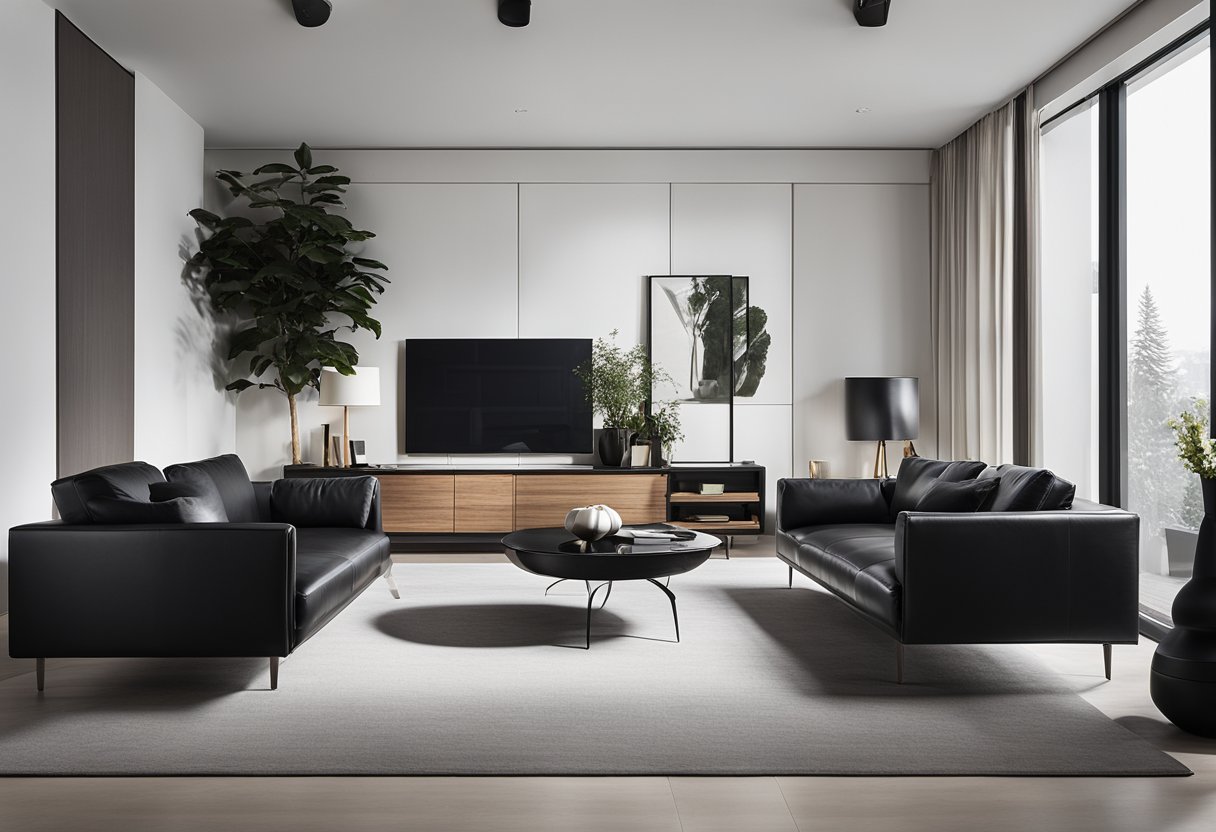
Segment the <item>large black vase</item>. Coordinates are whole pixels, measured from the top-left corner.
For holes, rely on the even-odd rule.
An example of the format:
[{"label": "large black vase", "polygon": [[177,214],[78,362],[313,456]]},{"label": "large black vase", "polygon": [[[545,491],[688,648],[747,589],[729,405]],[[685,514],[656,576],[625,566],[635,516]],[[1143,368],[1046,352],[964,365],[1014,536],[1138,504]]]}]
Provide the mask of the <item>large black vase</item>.
[{"label": "large black vase", "polygon": [[596,453],[600,465],[607,467],[628,467],[630,450],[633,434],[625,428],[604,428],[596,431]]},{"label": "large black vase", "polygon": [[1173,629],[1159,643],[1152,662],[1150,693],[1155,704],[1164,715],[1184,731],[1206,737],[1216,737],[1216,479],[1201,480],[1205,514],[1198,533],[1192,577],[1179,591],[1172,606]]}]

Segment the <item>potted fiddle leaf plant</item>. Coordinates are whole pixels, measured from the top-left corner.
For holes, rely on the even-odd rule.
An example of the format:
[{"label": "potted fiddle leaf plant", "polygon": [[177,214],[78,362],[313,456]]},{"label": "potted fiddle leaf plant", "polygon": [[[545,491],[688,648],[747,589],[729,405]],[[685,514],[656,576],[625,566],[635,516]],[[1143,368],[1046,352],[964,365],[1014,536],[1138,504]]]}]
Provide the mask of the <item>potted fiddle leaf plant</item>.
[{"label": "potted fiddle leaf plant", "polygon": [[[383,262],[356,255],[355,246],[375,236],[372,232],[355,228],[344,216],[331,212],[344,208],[342,196],[351,180],[332,166],[314,164],[310,147],[302,143],[294,153],[294,164],[272,163],[260,166],[249,174],[223,169],[215,174],[234,196],[245,201],[255,219],[242,215],[222,217],[201,208],[188,212],[206,233],[189,265],[199,277],[215,311],[238,319],[227,353],[229,362],[248,354],[247,370],[225,387],[238,393],[251,387],[272,388],[286,396],[290,416],[292,464],[301,463],[297,398],[308,387],[319,388],[322,366],[351,376],[360,356],[353,344],[339,338],[339,332],[366,330],[379,339],[382,325],[369,314],[388,283]],[[263,378],[270,371],[270,381],[250,380]]]}]

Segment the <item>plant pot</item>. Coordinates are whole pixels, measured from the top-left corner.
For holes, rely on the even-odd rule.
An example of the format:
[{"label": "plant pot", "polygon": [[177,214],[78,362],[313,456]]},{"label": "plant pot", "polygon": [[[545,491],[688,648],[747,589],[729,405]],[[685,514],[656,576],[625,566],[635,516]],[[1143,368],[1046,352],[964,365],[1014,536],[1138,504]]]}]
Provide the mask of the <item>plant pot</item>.
[{"label": "plant pot", "polygon": [[662,468],[667,467],[668,463],[664,454],[664,449],[661,443],[657,442],[652,442],[651,447],[651,451],[650,466],[654,468]]},{"label": "plant pot", "polygon": [[628,429],[607,427],[596,431],[596,452],[599,465],[605,467],[621,467],[628,466],[632,439],[632,434]]},{"label": "plant pot", "polygon": [[1191,577],[1198,536],[1198,530],[1187,527],[1167,524],[1164,528],[1168,563],[1168,574],[1173,577]]},{"label": "plant pot", "polygon": [[1216,738],[1216,683],[1216,479],[1203,478],[1201,482],[1204,508],[1204,516],[1197,536],[1191,580],[1178,592],[1172,607],[1173,628],[1159,643],[1152,662],[1150,693],[1158,709],[1182,730],[1202,736]]},{"label": "plant pot", "polygon": [[636,444],[631,447],[630,467],[639,468],[648,467],[650,464],[652,449],[649,443],[643,444]]}]

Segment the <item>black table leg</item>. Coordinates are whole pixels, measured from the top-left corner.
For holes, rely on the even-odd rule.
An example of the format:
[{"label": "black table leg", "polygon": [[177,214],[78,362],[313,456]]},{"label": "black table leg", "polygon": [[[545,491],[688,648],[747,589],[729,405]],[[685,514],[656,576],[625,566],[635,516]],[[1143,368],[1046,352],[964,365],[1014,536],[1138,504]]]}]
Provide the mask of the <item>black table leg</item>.
[{"label": "black table leg", "polygon": [[[605,584],[601,584],[588,594],[588,600],[586,626],[586,649],[589,649],[590,644],[591,620],[594,598],[597,593],[605,586],[609,586],[609,594],[611,590],[611,581]],[[605,604],[607,599],[606,595]]]},{"label": "black table leg", "polygon": [[676,641],[679,642],[680,638],[678,616],[675,596],[668,587],[651,578],[647,578],[648,581],[653,584],[665,593],[668,597],[671,604],[673,615],[673,620],[675,625]]}]

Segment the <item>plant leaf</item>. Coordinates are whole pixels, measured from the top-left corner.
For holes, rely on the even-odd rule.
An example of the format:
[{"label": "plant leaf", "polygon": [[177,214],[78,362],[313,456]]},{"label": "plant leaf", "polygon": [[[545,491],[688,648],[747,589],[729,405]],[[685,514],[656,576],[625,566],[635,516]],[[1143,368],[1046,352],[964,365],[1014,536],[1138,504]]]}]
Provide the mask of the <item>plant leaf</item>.
[{"label": "plant leaf", "polygon": [[301,143],[295,152],[294,157],[298,167],[302,169],[308,169],[312,167],[312,155],[310,147],[305,143]]}]

